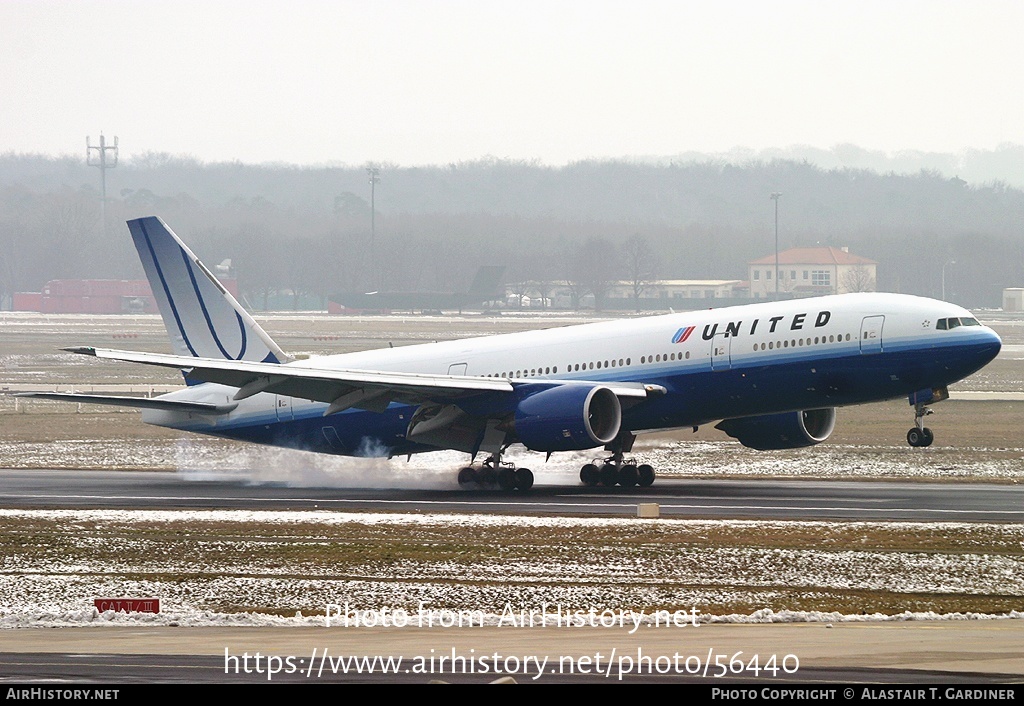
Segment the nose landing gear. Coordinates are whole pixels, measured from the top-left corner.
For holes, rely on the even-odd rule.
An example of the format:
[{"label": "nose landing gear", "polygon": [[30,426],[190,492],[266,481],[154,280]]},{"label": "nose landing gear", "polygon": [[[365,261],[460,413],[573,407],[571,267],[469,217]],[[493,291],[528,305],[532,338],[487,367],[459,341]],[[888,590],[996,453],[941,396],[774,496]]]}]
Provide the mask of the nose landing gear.
[{"label": "nose landing gear", "polygon": [[948,388],[942,387],[915,392],[909,396],[909,401],[915,410],[915,426],[907,432],[907,442],[912,447],[926,447],[931,445],[934,440],[934,434],[929,428],[925,427],[923,421],[924,417],[934,413],[929,405],[948,399],[949,395]]},{"label": "nose landing gear", "polygon": [[931,445],[934,439],[934,433],[928,428],[923,426],[923,417],[933,413],[933,410],[925,408],[915,413],[915,427],[911,428],[907,433],[907,440],[909,445],[913,447],[926,447]]}]

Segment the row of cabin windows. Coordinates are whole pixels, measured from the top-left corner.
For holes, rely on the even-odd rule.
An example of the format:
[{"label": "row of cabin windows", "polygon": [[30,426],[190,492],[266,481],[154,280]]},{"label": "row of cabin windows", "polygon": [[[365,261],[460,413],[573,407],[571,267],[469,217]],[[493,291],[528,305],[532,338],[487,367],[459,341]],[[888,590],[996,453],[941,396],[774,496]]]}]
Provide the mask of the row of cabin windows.
[{"label": "row of cabin windows", "polygon": [[[789,339],[780,342],[754,343],[753,351],[772,350],[776,348],[800,347],[853,340],[851,334],[832,335],[811,338]],[[631,364],[631,358],[616,359],[578,364],[569,364],[568,372],[577,372],[581,370],[621,367]],[[558,366],[491,374],[485,377],[521,378],[542,375],[557,374]],[[689,359],[690,351],[642,356],[640,360],[641,364]],[[960,325],[959,320],[955,319],[948,320],[944,319],[937,322],[937,328],[946,329],[946,321],[958,321],[949,328]],[[964,325],[981,325],[972,319],[964,319]],[[974,323],[965,323],[970,320]]]},{"label": "row of cabin windows", "polygon": [[655,362],[660,362],[672,360],[690,359],[690,352],[686,351],[685,353],[681,352],[668,354],[664,354],[652,356],[642,356],[640,360],[641,364]]},{"label": "row of cabin windows", "polygon": [[850,341],[852,338],[851,334],[847,333],[844,338],[843,334],[809,338],[804,338],[788,340],[784,340],[781,342],[773,342],[754,344],[753,351],[772,350],[776,348],[784,348],[814,345],[846,341]]},{"label": "row of cabin windows", "polygon": [[[631,365],[631,358],[621,358],[602,361],[593,361],[586,363],[568,364],[567,372],[574,372],[597,369],[622,367]],[[558,366],[539,368],[490,374],[485,377],[498,377],[511,379],[553,374],[557,374]],[[641,364],[689,359],[691,354],[687,352],[674,352],[670,354],[658,354],[651,356],[642,356],[640,360]]]}]

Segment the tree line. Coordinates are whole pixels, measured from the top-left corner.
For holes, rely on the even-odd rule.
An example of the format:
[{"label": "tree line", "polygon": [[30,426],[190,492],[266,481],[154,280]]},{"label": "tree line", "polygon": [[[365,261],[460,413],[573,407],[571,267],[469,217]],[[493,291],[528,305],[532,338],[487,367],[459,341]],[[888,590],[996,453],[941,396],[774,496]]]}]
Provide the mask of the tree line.
[{"label": "tree line", "polygon": [[153,153],[124,161],[108,173],[107,225],[101,219],[98,172],[78,159],[9,154],[0,156],[0,305],[8,304],[13,291],[37,291],[51,278],[138,278],[142,275],[123,221],[143,215],[160,215],[208,264],[231,258],[242,291],[253,305],[314,300],[322,306],[333,292],[348,290],[465,291],[479,264],[505,264],[507,282],[569,283],[576,302],[589,293],[599,300],[611,281],[623,280],[641,287],[646,279],[747,279],[747,261],[770,254],[774,246],[774,210],[768,195],[779,191],[779,247],[832,245],[878,261],[878,289],[938,297],[945,265],[947,299],[973,307],[998,307],[1003,287],[1024,286],[1024,192],[1000,182],[973,184],[932,171],[902,174],[846,169],[824,169],[799,161],[641,163],[621,161],[585,161],[561,167],[495,159],[428,167],[379,166],[373,233],[365,167],[214,164]]}]

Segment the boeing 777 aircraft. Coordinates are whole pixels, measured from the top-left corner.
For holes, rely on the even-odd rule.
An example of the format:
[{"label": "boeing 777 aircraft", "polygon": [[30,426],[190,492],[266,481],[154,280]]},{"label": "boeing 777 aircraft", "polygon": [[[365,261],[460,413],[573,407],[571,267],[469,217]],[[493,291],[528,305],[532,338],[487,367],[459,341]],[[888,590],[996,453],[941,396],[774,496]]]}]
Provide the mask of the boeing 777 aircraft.
[{"label": "boeing 777 aircraft", "polygon": [[187,388],[151,399],[37,392],[36,397],[142,407],[144,422],[240,440],[334,454],[396,456],[451,448],[485,460],[458,470],[458,482],[524,490],[533,486],[533,472],[501,460],[513,443],[545,453],[603,448],[600,461],[583,466],[579,478],[587,485],[649,486],[656,470],[626,458],[638,433],[712,423],[747,447],[765,450],[803,447],[823,442],[833,430],[837,407],[904,397],[913,405],[915,424],[906,435],[911,446],[929,446],[934,434],[922,424],[931,404],[948,398],[947,386],[981,368],[998,354],[1002,341],[964,309],[941,301],[905,295],[870,293],[781,301],[295,360],[279,347],[160,218],[148,217],[127,222],[172,342],[174,355],[73,347],[77,354],[182,369]]}]

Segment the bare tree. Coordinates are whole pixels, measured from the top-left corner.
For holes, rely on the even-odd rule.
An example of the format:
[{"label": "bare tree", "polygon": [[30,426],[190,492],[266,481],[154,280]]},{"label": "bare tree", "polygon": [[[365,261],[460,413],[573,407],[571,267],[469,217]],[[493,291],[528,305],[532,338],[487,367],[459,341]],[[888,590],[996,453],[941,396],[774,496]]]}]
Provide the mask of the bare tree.
[{"label": "bare tree", "polygon": [[875,291],[876,287],[875,279],[871,270],[867,265],[859,265],[849,269],[843,274],[841,282],[841,289],[846,292],[870,292]]},{"label": "bare tree", "polygon": [[656,262],[654,253],[647,239],[636,233],[621,246],[626,277],[631,287],[635,311],[640,312],[639,299],[644,292],[650,288],[656,278]]},{"label": "bare tree", "polygon": [[579,300],[588,293],[594,296],[596,310],[601,310],[608,293],[618,279],[618,259],[615,246],[609,240],[599,237],[590,237],[570,255],[569,280],[571,290],[575,290],[573,294],[574,303],[578,306]]}]

